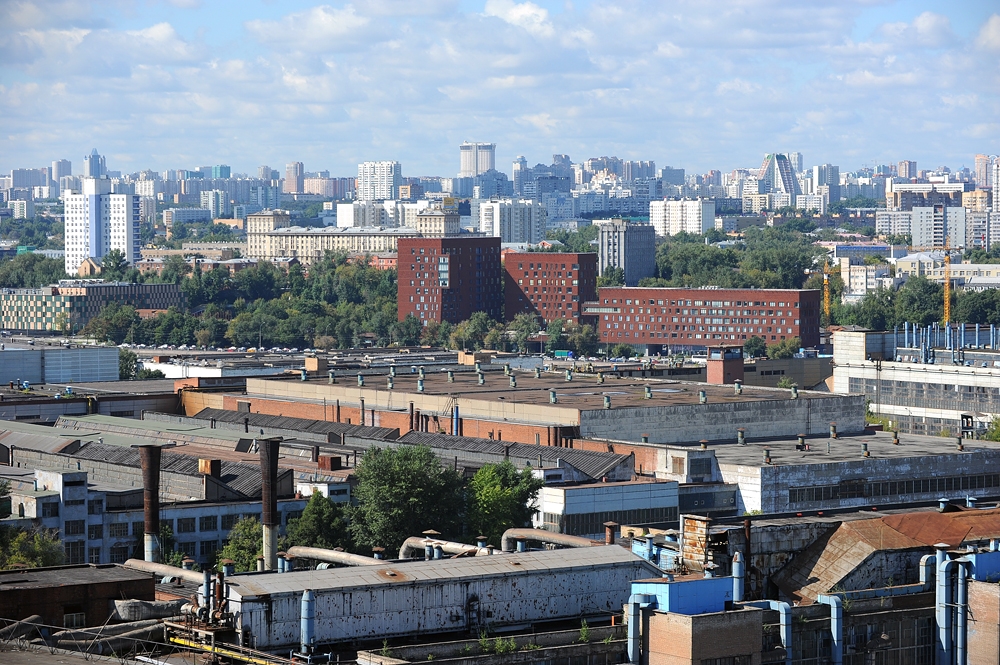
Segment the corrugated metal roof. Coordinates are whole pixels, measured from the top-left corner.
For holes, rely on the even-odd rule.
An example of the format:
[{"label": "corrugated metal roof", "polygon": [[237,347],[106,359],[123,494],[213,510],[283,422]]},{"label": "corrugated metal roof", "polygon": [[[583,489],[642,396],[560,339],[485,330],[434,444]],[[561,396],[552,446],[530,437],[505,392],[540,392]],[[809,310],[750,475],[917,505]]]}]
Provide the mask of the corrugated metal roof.
[{"label": "corrugated metal roof", "polygon": [[202,420],[214,419],[219,422],[243,424],[245,418],[249,418],[250,428],[262,428],[282,429],[326,435],[330,433],[345,434],[374,439],[394,439],[397,433],[396,429],[371,426],[352,425],[344,423],[242,412],[221,409],[205,408],[193,417]]},{"label": "corrugated metal roof", "polygon": [[229,577],[227,581],[239,598],[249,598],[271,594],[300,593],[306,588],[318,591],[408,583],[432,583],[442,580],[450,581],[488,576],[521,575],[541,571],[553,571],[578,568],[631,565],[643,567],[642,575],[659,576],[660,572],[656,567],[618,545],[579,548],[424,561],[416,561],[399,564],[387,561],[384,566],[365,566],[279,573],[254,574]]},{"label": "corrugated metal roof", "polygon": [[26,449],[45,452],[58,452],[77,439],[71,436],[67,436],[61,433],[52,433],[51,428],[45,428],[49,434],[12,431],[6,427],[8,423],[4,423],[4,429],[0,431],[0,444]]}]

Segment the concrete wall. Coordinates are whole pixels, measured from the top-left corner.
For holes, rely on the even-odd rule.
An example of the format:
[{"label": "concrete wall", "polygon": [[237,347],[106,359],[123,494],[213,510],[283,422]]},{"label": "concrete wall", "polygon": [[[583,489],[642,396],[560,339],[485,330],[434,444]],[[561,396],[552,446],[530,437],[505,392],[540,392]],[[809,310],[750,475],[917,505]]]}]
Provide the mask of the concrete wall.
[{"label": "concrete wall", "polygon": [[968,623],[968,662],[977,665],[1000,665],[1000,586],[973,580],[969,582],[968,595],[970,613]]},{"label": "concrete wall", "polygon": [[744,610],[704,614],[691,616],[673,613],[660,612],[644,613],[642,631],[642,665],[699,665],[702,661],[738,656],[750,656],[750,665],[759,665],[761,661],[761,649],[763,629],[763,611],[755,608],[748,608]]},{"label": "concrete wall", "polygon": [[787,399],[730,403],[715,403],[661,407],[580,411],[581,437],[638,441],[647,433],[651,443],[674,443],[707,440],[734,440],[737,427],[746,427],[750,437],[769,437],[794,436],[800,433],[815,434],[828,434],[830,422],[837,422],[841,433],[861,432],[864,428],[864,397],[860,395],[810,397],[808,392],[800,391],[798,399]]}]

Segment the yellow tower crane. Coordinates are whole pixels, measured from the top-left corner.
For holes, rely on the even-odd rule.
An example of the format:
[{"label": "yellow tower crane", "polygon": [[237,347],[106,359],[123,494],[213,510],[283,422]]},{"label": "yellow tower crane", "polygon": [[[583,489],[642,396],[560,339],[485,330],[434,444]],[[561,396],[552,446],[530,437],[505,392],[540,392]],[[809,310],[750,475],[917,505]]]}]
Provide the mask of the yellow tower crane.
[{"label": "yellow tower crane", "polygon": [[823,279],[823,288],[824,310],[827,326],[831,325],[830,312],[831,308],[830,299],[830,273],[829,262],[828,260],[824,262]]},{"label": "yellow tower crane", "polygon": [[947,326],[950,321],[951,299],[951,273],[950,238],[946,236],[945,239],[944,264],[944,277],[943,294],[944,298],[943,309],[943,323]]}]

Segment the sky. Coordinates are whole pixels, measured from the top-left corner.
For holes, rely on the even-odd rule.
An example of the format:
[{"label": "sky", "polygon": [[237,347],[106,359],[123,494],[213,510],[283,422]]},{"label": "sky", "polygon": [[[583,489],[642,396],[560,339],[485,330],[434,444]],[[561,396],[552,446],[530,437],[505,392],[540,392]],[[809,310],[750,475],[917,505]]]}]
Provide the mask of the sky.
[{"label": "sky", "polygon": [[291,0],[62,0],[40,1],[0,0],[0,173],[68,158],[79,175],[83,156],[96,147],[112,170],[175,169],[222,163],[253,176],[264,163],[283,172],[286,162],[302,161],[306,171],[329,170],[333,176],[355,176],[360,160],[398,160],[405,176],[457,175],[461,141],[496,142],[497,168],[509,173],[515,156],[548,164],[555,152],[577,161],[606,154],[686,168],[689,173],[759,166],[764,152],[799,151],[806,165],[837,163],[842,171],[911,159],[921,168],[972,166],[975,153],[1000,153],[1000,4],[995,0],[959,0],[955,2],[855,0],[673,0],[643,1],[391,0],[321,4]]}]

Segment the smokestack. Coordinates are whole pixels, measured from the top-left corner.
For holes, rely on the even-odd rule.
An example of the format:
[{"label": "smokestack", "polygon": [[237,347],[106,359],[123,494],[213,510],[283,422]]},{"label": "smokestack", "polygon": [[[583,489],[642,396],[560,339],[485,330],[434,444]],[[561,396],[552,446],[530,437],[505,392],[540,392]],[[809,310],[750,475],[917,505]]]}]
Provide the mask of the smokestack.
[{"label": "smokestack", "polygon": [[611,545],[615,544],[615,530],[619,525],[615,522],[609,521],[602,524],[605,528],[605,545]]},{"label": "smokestack", "polygon": [[159,518],[160,507],[159,502],[159,489],[161,458],[162,452],[160,447],[155,445],[143,445],[139,447],[143,484],[144,508],[144,560],[148,562],[159,562],[160,557],[159,536],[160,527]]},{"label": "smokestack", "polygon": [[262,477],[263,550],[265,570],[277,570],[277,539],[279,524],[279,518],[277,508],[277,488],[278,462],[281,438],[269,438],[261,441],[259,445]]}]

